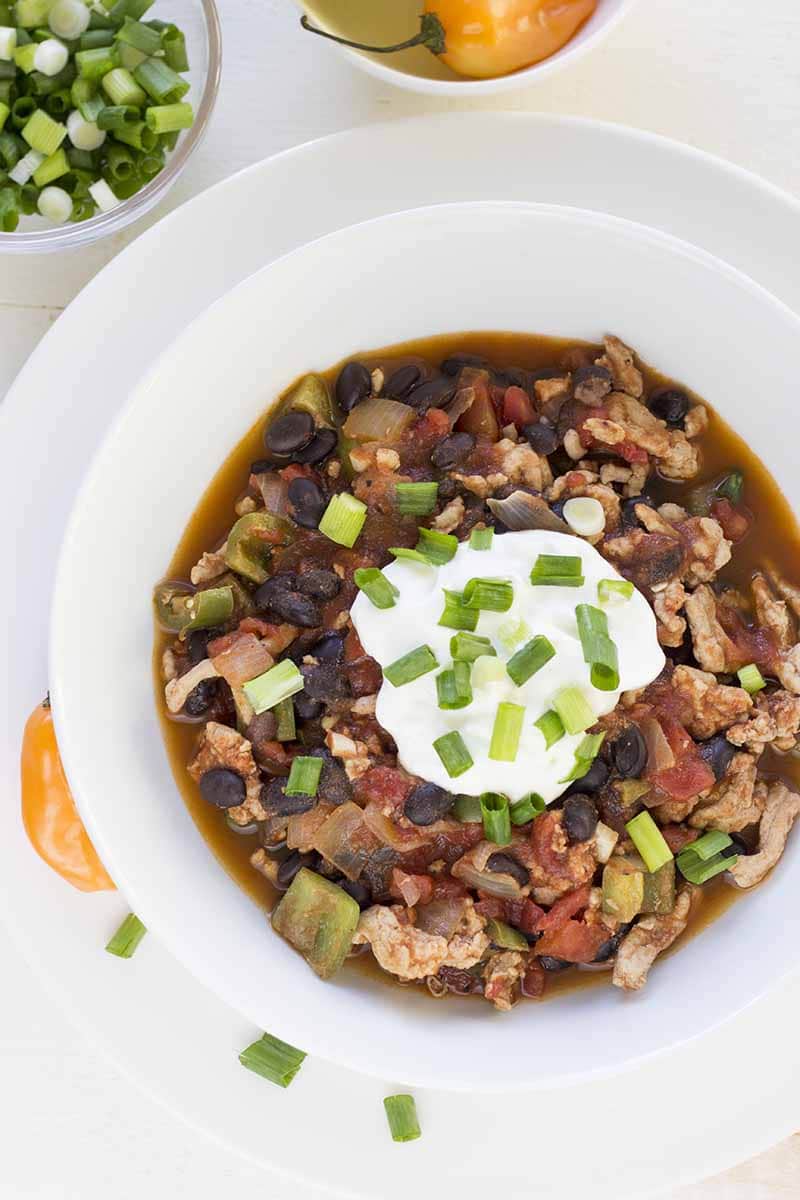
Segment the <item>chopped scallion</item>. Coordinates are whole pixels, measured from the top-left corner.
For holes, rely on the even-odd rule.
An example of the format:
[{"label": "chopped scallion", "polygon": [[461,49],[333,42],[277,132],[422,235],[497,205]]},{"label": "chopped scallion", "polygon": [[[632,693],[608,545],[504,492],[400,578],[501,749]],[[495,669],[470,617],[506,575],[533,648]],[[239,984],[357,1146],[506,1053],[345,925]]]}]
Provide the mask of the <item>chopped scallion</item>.
[{"label": "chopped scallion", "polygon": [[766,687],[766,683],[757,665],[751,663],[738,670],[737,673],[741,686],[750,694],[754,694]]},{"label": "chopped scallion", "polygon": [[286,795],[294,795],[299,794],[311,796],[315,796],[323,766],[323,759],[309,756],[296,756],[292,762],[287,782],[284,789]]},{"label": "chopped scallion", "polygon": [[66,126],[53,120],[50,116],[41,109],[37,109],[31,116],[21,131],[21,135],[31,148],[48,157],[56,152],[67,134]]},{"label": "chopped scallion", "polygon": [[514,598],[513,584],[509,580],[479,577],[469,580],[463,590],[463,597],[465,605],[471,608],[488,611],[505,612],[510,609]]},{"label": "chopped scallion", "polygon": [[495,530],[491,527],[479,527],[473,529],[470,535],[470,548],[477,551],[485,551],[491,549]]},{"label": "chopped scallion", "polygon": [[510,844],[512,839],[511,834],[511,827],[510,806],[508,797],[502,793],[487,792],[480,795],[480,803],[485,836],[488,841],[501,846]]},{"label": "chopped scallion", "polygon": [[608,579],[598,581],[598,601],[606,605],[614,600],[627,601],[634,595],[634,584],[628,581]]},{"label": "chopped scallion", "polygon": [[319,531],[333,541],[348,548],[353,547],[363,527],[367,513],[367,506],[349,492],[341,492],[332,497],[319,523]]},{"label": "chopped scallion", "polygon": [[556,744],[565,734],[565,729],[562,721],[557,712],[553,710],[547,710],[534,724],[540,731],[545,739],[546,749],[550,749],[552,745]]},{"label": "chopped scallion", "polygon": [[476,823],[482,821],[482,812],[481,808],[480,797],[463,794],[458,794],[455,799],[452,811],[456,819],[463,823]]},{"label": "chopped scallion", "polygon": [[658,827],[649,812],[645,810],[625,824],[626,829],[649,872],[654,873],[674,858],[673,854]]},{"label": "chopped scallion", "polygon": [[146,932],[146,927],[134,913],[130,913],[124,920],[105,947],[107,952],[118,957],[128,959],[132,957]]},{"label": "chopped scallion", "polygon": [[304,684],[303,678],[297,666],[290,659],[285,659],[254,679],[244,683],[243,688],[246,696],[256,713],[256,715],[275,707],[280,702],[303,690]]},{"label": "chopped scallion", "polygon": [[489,758],[496,761],[512,762],[516,760],[518,751],[525,711],[524,706],[517,705],[509,702],[502,702],[498,705],[489,750]]},{"label": "chopped scallion", "polygon": [[584,577],[582,573],[582,561],[580,556],[565,556],[540,554],[531,572],[530,583],[536,586],[552,586],[581,587],[584,583]]},{"label": "chopped scallion", "polygon": [[289,696],[275,705],[273,711],[277,721],[275,739],[280,742],[294,741],[296,737],[296,725],[294,704]]},{"label": "chopped scallion", "polygon": [[399,687],[409,683],[436,668],[439,664],[432,650],[426,645],[421,645],[403,656],[382,670],[385,677],[394,687]]},{"label": "chopped scallion", "polygon": [[297,1074],[306,1056],[304,1052],[268,1034],[264,1034],[261,1038],[242,1051],[239,1056],[240,1063],[249,1070],[284,1088],[288,1087]]},{"label": "chopped scallion", "polygon": [[590,666],[590,677],[592,685],[600,691],[613,691],[619,686],[618,654],[616,646],[608,633],[608,618],[603,611],[590,604],[579,604],[575,610],[577,626],[585,660]]},{"label": "chopped scallion", "polygon": [[566,732],[571,735],[582,733],[595,722],[596,718],[581,689],[574,686],[562,688],[556,695],[553,701],[553,708],[558,715]]},{"label": "chopped scallion", "polygon": [[386,1097],[383,1102],[392,1138],[396,1142],[403,1143],[418,1139],[421,1135],[414,1099],[410,1094],[399,1094],[392,1096]]},{"label": "chopped scallion", "polygon": [[[735,853],[728,853],[724,850],[705,858],[693,852],[696,844],[692,843],[683,850],[676,858],[677,865],[683,876],[692,884],[701,885],[735,865],[739,856]],[[729,844],[733,844],[729,838]]]},{"label": "chopped scallion", "polygon": [[495,656],[496,652],[489,638],[468,632],[459,632],[450,639],[450,651],[452,658],[456,661],[474,662],[478,658],[482,656]]},{"label": "chopped scallion", "polygon": [[507,680],[505,664],[492,652],[480,656],[474,660],[472,678],[474,689],[479,689],[488,685],[500,683],[504,684]]},{"label": "chopped scallion", "polygon": [[454,710],[466,707],[473,702],[473,694],[470,679],[471,666],[468,662],[456,661],[451,668],[440,673],[436,678],[438,707],[443,710]]},{"label": "chopped scallion", "polygon": [[587,772],[598,753],[605,737],[604,733],[585,735],[575,751],[575,759],[573,768],[567,776],[558,782],[568,783],[581,779]]},{"label": "chopped scallion", "polygon": [[732,839],[728,834],[718,830],[710,830],[702,836],[685,846],[681,852],[682,856],[690,854],[703,861],[707,861],[720,852],[733,844]]},{"label": "chopped scallion", "polygon": [[146,125],[150,130],[158,135],[162,135],[181,131],[190,128],[194,120],[194,112],[191,104],[183,102],[166,105],[147,107],[145,115]]},{"label": "chopped scallion", "polygon": [[457,731],[452,731],[434,740],[433,746],[450,778],[456,778],[464,773],[475,764],[461,734]]},{"label": "chopped scallion", "polygon": [[500,626],[497,631],[497,636],[504,648],[510,652],[529,637],[531,631],[524,619],[511,617]]},{"label": "chopped scallion", "polygon": [[545,637],[540,635],[532,639],[509,659],[506,665],[507,673],[516,686],[520,687],[539,671],[554,657],[556,652],[551,642]]},{"label": "chopped scallion", "polygon": [[411,482],[409,483],[399,483],[395,485],[395,492],[398,510],[401,515],[426,515],[433,511],[437,503],[438,489],[438,482]]},{"label": "chopped scallion", "polygon": [[356,585],[367,597],[376,608],[385,610],[394,607],[399,591],[389,580],[379,568],[359,568],[355,570],[353,578]]},{"label": "chopped scallion", "polygon": [[536,793],[530,793],[518,801],[510,805],[510,817],[512,826],[519,826],[527,824],[537,815],[545,810],[545,803],[542,797]]},{"label": "chopped scallion", "polygon": [[445,605],[438,624],[443,627],[472,632],[476,629],[480,613],[477,609],[468,607],[463,603],[463,593],[444,589]]},{"label": "chopped scallion", "polygon": [[437,565],[443,565],[454,557],[458,547],[458,540],[455,536],[420,527],[419,531],[419,538],[416,549]]}]

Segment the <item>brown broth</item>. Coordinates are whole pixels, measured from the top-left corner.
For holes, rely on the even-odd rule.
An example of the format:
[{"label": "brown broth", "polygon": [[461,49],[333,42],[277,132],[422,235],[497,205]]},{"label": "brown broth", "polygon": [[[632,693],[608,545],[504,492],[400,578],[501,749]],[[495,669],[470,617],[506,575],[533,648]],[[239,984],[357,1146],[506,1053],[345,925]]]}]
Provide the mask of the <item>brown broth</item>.
[{"label": "brown broth", "polygon": [[[660,482],[658,499],[681,503],[689,492],[738,466],[745,475],[744,501],[756,519],[753,532],[735,547],[732,561],[719,575],[722,582],[745,590],[754,570],[774,563],[790,579],[800,558],[800,527],[784,495],[763,463],[720,415],[708,406],[710,421],[702,440],[702,466],[698,477],[687,484]],[[199,725],[169,718],[164,709],[160,665],[161,654],[171,637],[157,633],[153,661],[157,707],[174,778],[194,822],[225,870],[259,907],[270,912],[278,895],[266,879],[252,868],[248,859],[257,845],[257,838],[233,832],[222,814],[204,802],[185,768],[194,751]],[[573,340],[507,333],[470,333],[443,335],[354,356],[371,368],[380,367],[387,372],[409,362],[440,362],[451,353],[462,352],[485,356],[496,365],[534,370],[560,364],[565,351],[580,344]],[[244,491],[251,462],[263,456],[263,428],[268,409],[259,413],[256,421],[222,465],[203,494],[165,573],[165,578],[188,581],[190,569],[204,551],[221,543],[231,526],[234,505]],[[706,928],[730,907],[740,894],[718,878],[705,887],[688,929],[675,946]],[[606,972],[569,971],[548,975],[547,998],[607,980]],[[800,788],[800,763],[795,757],[766,752],[761,769]],[[366,971],[393,987],[397,983],[380,969],[367,952],[349,960],[348,968]],[[643,366],[647,389],[678,383],[649,367]],[[341,364],[321,372],[332,386]]]}]

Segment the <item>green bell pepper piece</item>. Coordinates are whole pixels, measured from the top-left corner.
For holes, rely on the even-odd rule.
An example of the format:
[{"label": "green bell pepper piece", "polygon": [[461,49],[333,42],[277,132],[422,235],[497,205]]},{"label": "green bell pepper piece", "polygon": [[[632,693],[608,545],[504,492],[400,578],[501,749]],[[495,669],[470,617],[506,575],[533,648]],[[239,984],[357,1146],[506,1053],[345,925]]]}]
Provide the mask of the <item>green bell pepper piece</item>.
[{"label": "green bell pepper piece", "polygon": [[225,561],[234,572],[261,585],[268,577],[272,551],[276,545],[286,545],[291,541],[293,526],[289,520],[264,511],[258,511],[241,516],[229,534],[224,555]]}]

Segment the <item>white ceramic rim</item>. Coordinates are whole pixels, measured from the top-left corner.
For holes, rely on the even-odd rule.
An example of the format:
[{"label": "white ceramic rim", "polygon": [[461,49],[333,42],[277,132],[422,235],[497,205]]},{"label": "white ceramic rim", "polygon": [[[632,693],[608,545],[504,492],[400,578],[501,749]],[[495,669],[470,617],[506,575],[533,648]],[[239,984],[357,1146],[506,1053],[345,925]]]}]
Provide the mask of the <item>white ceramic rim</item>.
[{"label": "white ceramic rim", "polygon": [[[58,573],[51,629],[51,682],[62,754],[83,816],[95,843],[118,884],[160,939],[197,977],[234,1007],[241,1009],[240,999],[229,993],[209,971],[206,963],[188,962],[179,926],[151,909],[146,897],[135,893],[126,870],[94,816],[90,799],[82,790],[80,769],[73,753],[73,737],[80,731],[69,725],[66,677],[61,665],[70,643],[70,623],[61,621],[61,606],[56,602],[69,577],[71,542],[96,475],[101,474],[102,449],[96,457],[81,488],[64,540]],[[416,211],[424,219],[432,219],[435,214],[447,216],[447,210],[523,210],[557,216],[562,220],[579,219],[594,228],[602,227],[623,230],[641,242],[653,244],[720,274],[771,307],[774,317],[789,323],[796,334],[800,321],[790,309],[745,275],[711,255],[676,238],[620,218],[549,205],[494,202],[479,202],[470,204],[443,205]],[[627,1055],[588,1069],[539,1076],[481,1080],[481,1090],[510,1090],[540,1086],[570,1085],[585,1079],[615,1073],[698,1036],[752,1002],[794,966],[792,961],[783,960],[779,972],[765,981],[752,979],[731,1008],[723,1004],[701,1018],[695,1026],[677,1034],[664,1046],[645,1033]],[[322,1045],[317,1034],[296,1023],[296,1014],[281,1014],[275,1031],[329,1060],[374,1075],[401,1074],[387,1060],[374,1063],[369,1048],[352,1042],[344,1053],[337,1044]],[[408,1081],[419,1086],[458,1089],[476,1088],[475,1079],[447,1078],[417,1066],[407,1070]],[[351,234],[352,230],[339,230],[292,252],[262,270],[258,276],[295,257]],[[120,434],[126,415],[135,401],[132,397],[110,431],[106,442],[110,445]],[[225,301],[225,296],[186,329],[176,345]],[[393,214],[362,223],[369,226],[386,224],[404,214]],[[161,369],[160,360],[140,386],[144,390]],[[256,277],[251,276],[234,290],[244,294]]]},{"label": "white ceramic rim", "polygon": [[[418,76],[391,66],[390,61],[377,60],[362,52],[334,43],[336,50],[359,69],[376,78],[402,89],[430,95],[459,97],[465,99],[483,95],[494,95],[531,87],[564,68],[577,62],[611,32],[638,0],[618,0],[618,9],[598,18],[597,10],[588,21],[597,20],[597,27],[582,39],[579,33],[559,51],[540,62],[507,75],[490,79],[465,79],[442,80]],[[315,15],[313,19],[323,29],[327,28],[325,22]],[[303,0],[294,0],[298,7],[304,9]]]}]

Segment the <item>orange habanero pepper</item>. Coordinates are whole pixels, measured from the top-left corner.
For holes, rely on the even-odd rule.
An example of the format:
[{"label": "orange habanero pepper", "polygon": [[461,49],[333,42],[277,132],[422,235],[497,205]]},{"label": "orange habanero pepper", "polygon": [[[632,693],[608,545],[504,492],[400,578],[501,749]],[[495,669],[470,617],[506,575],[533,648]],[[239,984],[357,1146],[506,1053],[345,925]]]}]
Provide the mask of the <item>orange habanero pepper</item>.
[{"label": "orange habanero pepper", "polygon": [[25,726],[21,757],[22,813],[24,825],[31,844],[42,859],[55,871],[76,888],[85,892],[115,890],[115,885],[104,868],[88,836],[76,809],[60,759],[50,705],[47,699],[32,712]]}]

